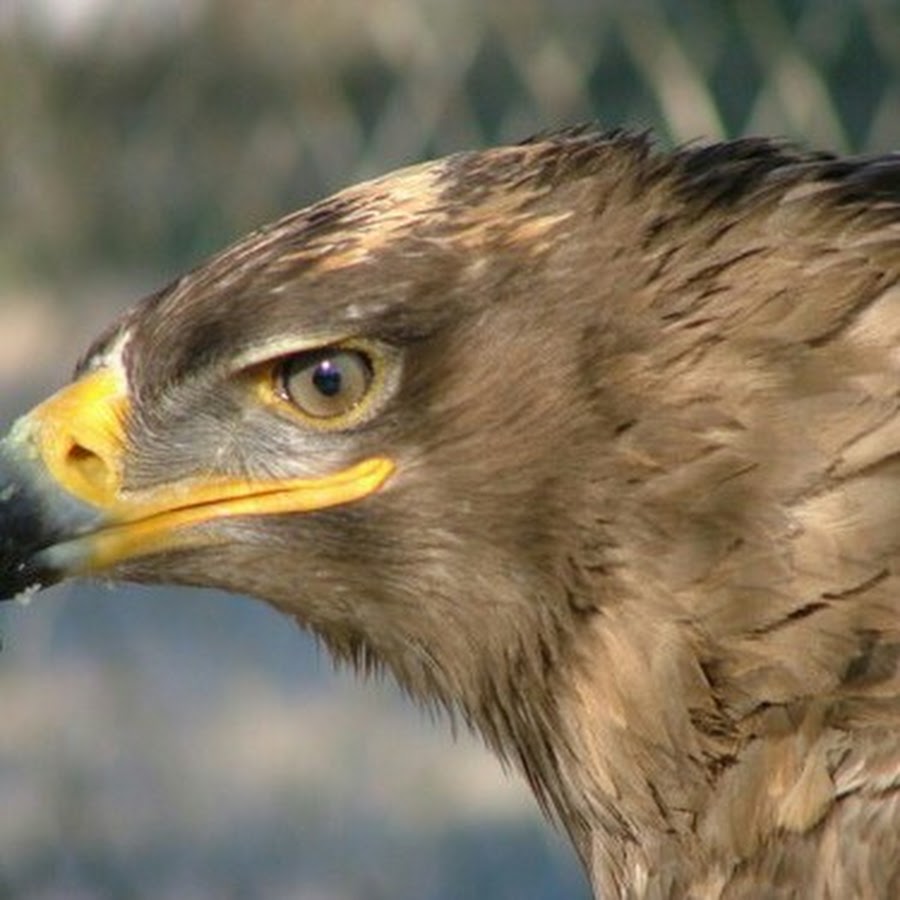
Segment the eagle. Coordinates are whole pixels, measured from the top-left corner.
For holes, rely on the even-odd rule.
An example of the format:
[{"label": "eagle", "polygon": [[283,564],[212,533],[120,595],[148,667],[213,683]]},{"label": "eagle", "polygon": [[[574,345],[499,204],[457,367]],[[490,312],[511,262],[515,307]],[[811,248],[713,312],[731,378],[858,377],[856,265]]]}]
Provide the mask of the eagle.
[{"label": "eagle", "polygon": [[354,187],[263,227],[138,304],[93,343],[67,386],[14,423],[0,446],[0,596],[14,596],[74,575],[216,587],[261,598],[322,638],[335,657],[362,671],[387,670],[410,695],[462,719],[526,779],[547,815],[569,835],[599,898],[899,897],[900,893],[900,155],[845,158],[759,137],[660,150],[646,134],[573,129],[421,164]]}]

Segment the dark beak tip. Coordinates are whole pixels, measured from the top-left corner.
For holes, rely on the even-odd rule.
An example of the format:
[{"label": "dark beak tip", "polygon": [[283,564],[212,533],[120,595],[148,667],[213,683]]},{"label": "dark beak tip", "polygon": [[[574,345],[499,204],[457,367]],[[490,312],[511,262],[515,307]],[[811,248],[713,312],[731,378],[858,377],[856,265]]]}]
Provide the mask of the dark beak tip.
[{"label": "dark beak tip", "polygon": [[12,462],[0,441],[0,600],[8,600],[50,585],[59,579],[38,562],[36,556],[41,548],[51,543],[54,536],[44,511],[46,505],[27,477],[23,476],[21,467]]},{"label": "dark beak tip", "polygon": [[51,585],[56,579],[36,565],[29,559],[21,560],[21,548],[4,539],[0,544],[0,601],[15,599],[25,599],[32,594]]}]

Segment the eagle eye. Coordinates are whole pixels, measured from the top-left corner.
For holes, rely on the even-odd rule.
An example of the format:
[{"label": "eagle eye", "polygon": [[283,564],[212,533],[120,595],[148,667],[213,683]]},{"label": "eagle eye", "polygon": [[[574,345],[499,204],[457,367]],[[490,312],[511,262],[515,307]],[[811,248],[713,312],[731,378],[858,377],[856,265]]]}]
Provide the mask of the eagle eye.
[{"label": "eagle eye", "polygon": [[302,352],[288,357],[280,362],[276,370],[276,387],[280,395],[304,414],[314,419],[327,420],[342,417],[354,410],[366,397],[372,385],[374,374],[371,358],[361,350],[332,347]]}]

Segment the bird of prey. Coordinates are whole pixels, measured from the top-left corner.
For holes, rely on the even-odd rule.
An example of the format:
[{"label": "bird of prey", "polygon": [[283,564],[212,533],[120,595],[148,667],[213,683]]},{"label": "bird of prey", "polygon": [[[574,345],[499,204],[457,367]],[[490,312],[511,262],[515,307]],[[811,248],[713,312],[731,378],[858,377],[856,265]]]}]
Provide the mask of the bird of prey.
[{"label": "bird of prey", "polygon": [[136,306],[96,341],[65,388],[14,424],[0,450],[0,594],[8,595],[75,575],[217,587],[261,597],[322,637],[335,656],[365,670],[384,667],[410,694],[460,715],[524,775],[547,813],[569,834],[599,897],[610,898],[900,897],[900,156],[842,158],[757,138],[659,151],[646,136],[573,130],[423,164],[344,191],[250,235]]}]

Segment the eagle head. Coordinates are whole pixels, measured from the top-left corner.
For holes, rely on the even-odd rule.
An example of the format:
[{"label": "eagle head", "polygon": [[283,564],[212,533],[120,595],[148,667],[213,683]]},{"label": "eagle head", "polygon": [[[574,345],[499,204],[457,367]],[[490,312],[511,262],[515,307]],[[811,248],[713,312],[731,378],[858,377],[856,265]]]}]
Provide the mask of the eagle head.
[{"label": "eagle head", "polygon": [[[829,877],[814,893],[850,896],[879,867],[898,876],[900,722],[900,488],[900,291],[900,161],[896,158],[842,160],[754,139],[656,153],[642,137],[574,130],[503,148],[459,154],[363,184],[264,227],[137,305],[87,350],[71,384],[15,423],[0,447],[0,597],[75,576],[212,586],[260,597],[320,635],[337,657],[365,669],[384,665],[411,694],[459,713],[527,776],[538,797],[569,831],[598,888],[608,895],[706,896],[710,885],[738,884],[732,896],[760,896],[745,880],[774,871],[783,880]],[[862,864],[840,854],[862,821],[868,849]]]}]

